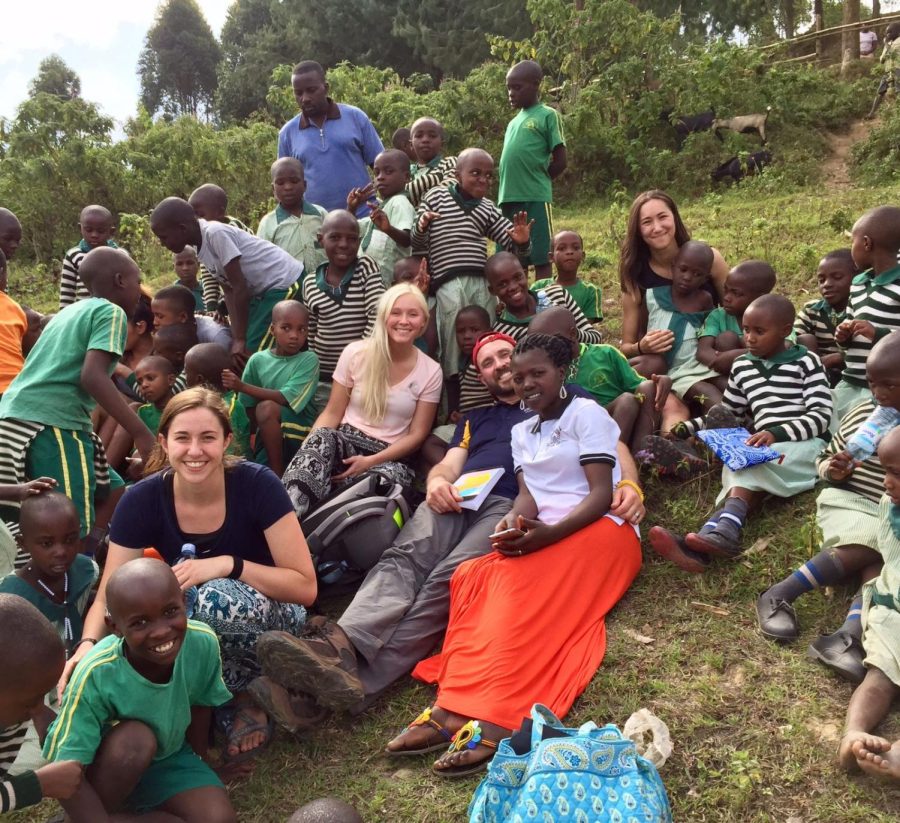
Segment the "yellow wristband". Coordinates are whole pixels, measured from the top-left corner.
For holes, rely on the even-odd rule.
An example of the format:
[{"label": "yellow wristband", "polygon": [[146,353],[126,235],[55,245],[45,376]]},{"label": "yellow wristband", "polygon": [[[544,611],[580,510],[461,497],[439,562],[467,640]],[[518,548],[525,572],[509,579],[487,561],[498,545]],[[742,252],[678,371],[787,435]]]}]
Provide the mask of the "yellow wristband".
[{"label": "yellow wristband", "polygon": [[644,492],[636,482],[628,479],[621,479],[616,485],[616,490],[626,486],[633,488],[639,496],[642,503],[644,502],[645,498]]}]

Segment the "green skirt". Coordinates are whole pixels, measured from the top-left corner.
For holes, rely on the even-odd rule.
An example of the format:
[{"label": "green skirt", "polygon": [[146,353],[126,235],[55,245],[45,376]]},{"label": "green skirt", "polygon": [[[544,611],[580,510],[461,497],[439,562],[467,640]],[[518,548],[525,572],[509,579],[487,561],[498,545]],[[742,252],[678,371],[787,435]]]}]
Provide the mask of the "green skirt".
[{"label": "green skirt", "polygon": [[854,492],[834,487],[826,487],[821,491],[816,500],[817,520],[823,539],[821,550],[827,550],[842,546],[859,545],[878,550],[879,515],[879,503]]},{"label": "green skirt", "polygon": [[825,446],[824,442],[816,437],[810,440],[773,443],[772,448],[782,454],[783,458],[736,471],[731,470],[724,466],[722,472],[722,489],[716,501],[717,506],[729,496],[730,489],[735,488],[765,492],[779,497],[788,498],[812,489],[818,480],[815,462],[817,456]]}]

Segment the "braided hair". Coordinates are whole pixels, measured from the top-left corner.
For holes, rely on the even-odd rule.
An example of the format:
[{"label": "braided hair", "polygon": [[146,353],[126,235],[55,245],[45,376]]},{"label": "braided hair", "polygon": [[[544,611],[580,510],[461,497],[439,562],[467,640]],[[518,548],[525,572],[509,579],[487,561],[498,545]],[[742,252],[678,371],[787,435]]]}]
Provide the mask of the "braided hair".
[{"label": "braided hair", "polygon": [[559,334],[530,333],[518,342],[513,352],[513,357],[534,350],[540,350],[544,352],[555,366],[561,368],[567,368],[571,363],[573,359],[571,340]]}]

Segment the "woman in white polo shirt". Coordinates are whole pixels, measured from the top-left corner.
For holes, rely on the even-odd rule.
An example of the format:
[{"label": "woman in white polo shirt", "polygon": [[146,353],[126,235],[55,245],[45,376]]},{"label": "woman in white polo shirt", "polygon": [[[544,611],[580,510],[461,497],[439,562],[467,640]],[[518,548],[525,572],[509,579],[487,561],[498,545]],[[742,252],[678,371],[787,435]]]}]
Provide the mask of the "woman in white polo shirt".
[{"label": "woman in white polo shirt", "polygon": [[424,333],[429,314],[424,296],[418,288],[406,283],[391,287],[380,299],[371,338],[348,344],[341,355],[333,374],[332,390],[327,404],[315,423],[312,431],[285,471],[283,481],[300,519],[329,495],[335,486],[372,472],[383,475],[407,488],[413,484],[414,471],[405,459],[418,450],[431,430],[443,383],[440,365],[414,346],[416,339]]},{"label": "woman in white polo shirt", "polygon": [[527,717],[534,702],[545,704],[561,718],[600,666],[606,646],[605,616],[628,589],[641,567],[641,553],[637,527],[608,513],[616,486],[636,484],[622,480],[616,456],[619,427],[595,401],[567,395],[564,385],[572,357],[571,342],[556,335],[531,334],[517,344],[512,360],[513,381],[521,401],[537,414],[512,428],[512,452],[520,490],[511,511],[500,521],[492,538],[495,552],[461,564],[452,577],[450,618],[442,653],[418,664],[412,676],[438,684],[437,702],[388,745],[388,752],[431,751],[455,734],[449,750],[433,766],[438,775],[454,777],[484,769],[498,742]]}]

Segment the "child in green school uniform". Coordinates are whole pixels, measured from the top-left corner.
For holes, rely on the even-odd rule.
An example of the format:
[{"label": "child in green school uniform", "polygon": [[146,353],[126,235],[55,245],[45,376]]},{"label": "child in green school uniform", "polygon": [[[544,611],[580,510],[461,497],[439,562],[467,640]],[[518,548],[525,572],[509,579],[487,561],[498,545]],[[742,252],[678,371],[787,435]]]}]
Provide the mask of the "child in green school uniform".
[{"label": "child in green school uniform", "polygon": [[[410,255],[410,233],[416,217],[416,212],[405,191],[405,186],[409,179],[409,161],[405,153],[396,149],[390,149],[380,153],[374,161],[375,183],[365,187],[352,189],[347,199],[348,210],[355,214],[362,203],[369,200],[372,208],[369,216],[360,220],[360,253],[372,258],[378,264],[385,288],[389,288],[393,280],[394,266],[397,261]],[[380,205],[372,198],[375,191],[382,200]]]},{"label": "child in green school uniform", "polygon": [[192,347],[185,357],[185,374],[188,389],[200,385],[218,392],[227,408],[232,427],[233,441],[226,453],[245,458],[252,454],[250,431],[250,422],[244,405],[240,402],[238,392],[224,386],[223,375],[230,367],[229,355],[214,343],[201,343]]},{"label": "child in green school uniform", "polygon": [[538,279],[549,278],[552,273],[550,262],[552,227],[552,181],[566,169],[567,157],[561,121],[557,111],[540,102],[540,86],[543,76],[541,66],[533,60],[525,60],[514,65],[507,74],[506,81],[510,105],[520,110],[507,126],[499,167],[499,189],[498,202],[504,214],[510,219],[521,211],[527,212],[529,221],[533,222],[529,263],[535,267],[535,274]]},{"label": "child in green school uniform", "polygon": [[222,381],[225,388],[239,393],[253,428],[257,430],[260,442],[256,443],[256,461],[268,465],[279,476],[310,431],[318,413],[313,400],[319,380],[319,363],[315,353],[306,349],[309,315],[309,310],[298,301],[283,301],[274,307],[272,317],[272,331],[276,347],[251,356],[240,378],[228,369],[223,372]]},{"label": "child in green school uniform", "polygon": [[177,279],[173,285],[180,285],[190,290],[194,299],[194,307],[196,312],[215,312],[217,308],[217,300],[212,301],[210,306],[205,303],[203,285],[199,279],[200,264],[195,247],[186,246],[183,250],[173,256],[173,264]]},{"label": "child in green school uniform", "polygon": [[585,259],[583,241],[579,233],[569,230],[562,230],[555,235],[552,242],[551,257],[556,269],[556,278],[545,278],[536,281],[532,286],[536,291],[553,284],[560,286],[570,294],[587,319],[592,323],[598,323],[603,320],[602,309],[602,293],[598,285],[584,281],[577,276],[578,269]]},{"label": "child in green school uniform", "polygon": [[166,404],[173,393],[173,388],[177,375],[174,365],[167,359],[159,355],[152,355],[141,360],[135,368],[135,377],[142,396],[147,402],[137,408],[137,414],[155,436],[157,434],[161,417]]},{"label": "child in green school uniform", "polygon": [[[135,309],[140,298],[140,269],[124,251],[103,247],[90,251],[81,263],[80,274],[93,296],[61,311],[45,329],[22,370],[0,400],[0,483],[17,483],[28,477],[48,476],[56,479],[60,489],[77,505],[83,537],[93,525],[95,497],[102,497],[109,493],[109,471],[104,451],[92,429],[91,414],[97,403],[129,433],[142,457],[146,458],[155,444],[154,437],[116,388],[110,376],[125,347],[127,318]],[[6,510],[5,519],[17,519],[17,509]]]},{"label": "child in green school uniform", "polygon": [[304,275],[314,273],[318,266],[325,261],[324,252],[317,240],[317,236],[327,212],[324,208],[305,199],[306,183],[302,162],[292,157],[282,157],[271,165],[271,176],[276,208],[261,219],[256,235],[278,246],[303,263]]},{"label": "child in green school uniform", "polygon": [[406,190],[412,204],[417,207],[427,191],[438,186],[446,187],[456,182],[457,157],[443,155],[444,129],[440,122],[430,117],[422,117],[415,121],[410,130],[410,138],[416,159],[410,168],[411,179],[406,185]]}]

